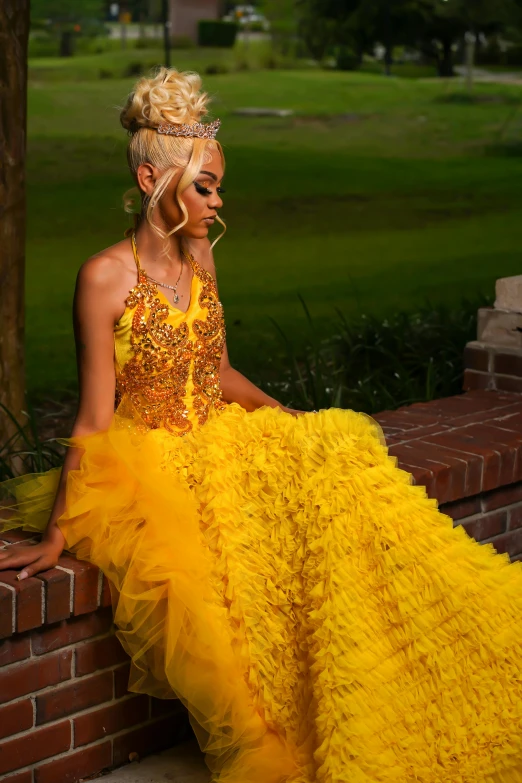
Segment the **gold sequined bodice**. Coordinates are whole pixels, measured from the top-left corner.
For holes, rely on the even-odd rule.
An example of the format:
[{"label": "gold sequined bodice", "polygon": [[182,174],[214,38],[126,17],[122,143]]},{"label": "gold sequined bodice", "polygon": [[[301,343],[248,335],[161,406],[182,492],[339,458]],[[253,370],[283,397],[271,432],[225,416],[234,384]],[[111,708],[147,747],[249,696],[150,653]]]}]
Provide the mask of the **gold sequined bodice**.
[{"label": "gold sequined bodice", "polygon": [[131,408],[150,429],[164,427],[173,433],[181,435],[190,431],[195,426],[204,424],[211,408],[220,409],[224,407],[220,389],[219,368],[225,341],[225,328],[222,308],[213,277],[191,256],[186,256],[192,269],[191,297],[187,311],[183,312],[174,307],[148,278],[135,252],[138,275],[137,285],[131,290],[126,301],[126,310],[115,328],[116,408]]}]

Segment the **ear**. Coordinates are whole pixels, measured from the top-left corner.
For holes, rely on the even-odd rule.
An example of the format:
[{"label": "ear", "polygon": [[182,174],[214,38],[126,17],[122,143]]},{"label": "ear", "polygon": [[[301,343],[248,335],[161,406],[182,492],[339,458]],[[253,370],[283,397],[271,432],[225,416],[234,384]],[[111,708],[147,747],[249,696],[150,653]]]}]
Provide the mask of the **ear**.
[{"label": "ear", "polygon": [[137,184],[142,192],[149,196],[151,195],[159,178],[159,172],[151,163],[143,163],[138,168],[136,172]]}]

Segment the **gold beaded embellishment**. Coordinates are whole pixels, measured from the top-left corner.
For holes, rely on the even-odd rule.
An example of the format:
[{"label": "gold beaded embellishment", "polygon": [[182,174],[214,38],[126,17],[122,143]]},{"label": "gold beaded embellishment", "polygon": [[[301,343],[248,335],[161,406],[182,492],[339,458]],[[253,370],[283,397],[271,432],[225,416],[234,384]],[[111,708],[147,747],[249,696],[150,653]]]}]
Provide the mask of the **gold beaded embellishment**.
[{"label": "gold beaded embellishment", "polygon": [[169,306],[158,298],[158,288],[148,280],[144,271],[139,267],[137,286],[130,291],[126,304],[130,309],[135,308],[132,321],[131,344],[134,355],[124,366],[117,380],[116,404],[126,395],[147,426],[152,429],[164,427],[174,434],[183,435],[192,429],[187,403],[187,384],[191,374],[193,382],[193,407],[200,425],[206,421],[211,407],[218,409],[225,407],[220,390],[219,368],[225,341],[225,328],[222,308],[212,276],[200,267],[191,256],[187,256],[194,273],[203,284],[198,299],[200,307],[207,310],[207,319],[195,319],[192,330],[185,319],[177,328],[165,322],[169,314]]},{"label": "gold beaded embellishment", "polygon": [[200,425],[206,422],[211,407],[222,409],[226,405],[223,400],[220,385],[220,363],[226,339],[223,309],[218,297],[216,285],[212,275],[195,263],[193,257],[191,260],[195,273],[203,283],[202,291],[199,296],[199,305],[208,312],[205,320],[195,319],[193,326],[193,331],[196,337],[194,348],[194,358],[192,375],[193,383],[194,408]]}]

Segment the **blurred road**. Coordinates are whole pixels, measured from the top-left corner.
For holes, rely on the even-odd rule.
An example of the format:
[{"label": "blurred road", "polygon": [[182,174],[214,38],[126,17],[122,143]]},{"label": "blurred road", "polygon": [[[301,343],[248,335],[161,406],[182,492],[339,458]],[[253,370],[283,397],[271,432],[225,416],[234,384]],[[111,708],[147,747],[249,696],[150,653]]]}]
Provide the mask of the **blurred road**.
[{"label": "blurred road", "polygon": [[[498,73],[479,68],[475,68],[473,71],[473,77],[475,82],[491,83],[522,84],[522,72],[500,72]],[[466,70],[464,66],[456,66],[454,70],[458,76],[465,77],[466,75]]]}]

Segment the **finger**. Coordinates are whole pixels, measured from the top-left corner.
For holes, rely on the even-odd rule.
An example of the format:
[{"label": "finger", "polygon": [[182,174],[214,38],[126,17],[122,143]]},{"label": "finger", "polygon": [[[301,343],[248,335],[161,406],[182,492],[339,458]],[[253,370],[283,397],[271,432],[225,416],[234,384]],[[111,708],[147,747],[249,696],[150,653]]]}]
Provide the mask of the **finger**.
[{"label": "finger", "polygon": [[23,547],[25,548],[37,545],[39,543],[33,539],[30,539],[26,541],[22,541],[15,543],[11,543],[7,542],[0,545],[0,552],[5,551],[16,550]]},{"label": "finger", "polygon": [[7,556],[10,552],[15,551],[17,550],[18,546],[19,545],[4,544],[0,546],[0,558]]},{"label": "finger", "polygon": [[39,559],[38,553],[33,553],[29,551],[23,552],[12,552],[6,557],[0,560],[0,569],[4,570],[21,567],[32,563]]},{"label": "finger", "polygon": [[0,560],[4,559],[10,556],[14,553],[20,553],[22,550],[24,553],[30,548],[34,548],[39,545],[33,542],[34,543],[26,544],[27,543],[7,544],[0,547]]},{"label": "finger", "polygon": [[16,577],[19,581],[29,578],[35,574],[52,568],[56,563],[52,561],[52,559],[47,556],[42,556],[32,563],[26,566]]}]

